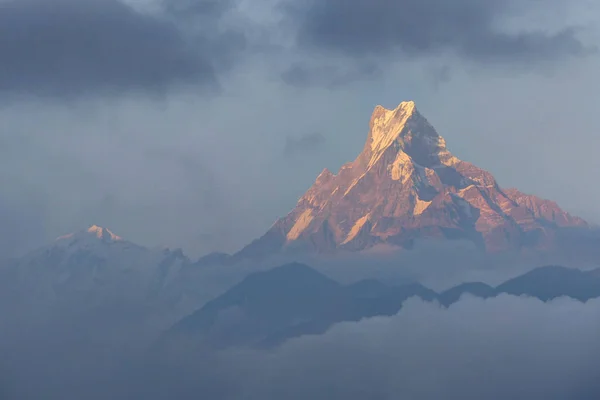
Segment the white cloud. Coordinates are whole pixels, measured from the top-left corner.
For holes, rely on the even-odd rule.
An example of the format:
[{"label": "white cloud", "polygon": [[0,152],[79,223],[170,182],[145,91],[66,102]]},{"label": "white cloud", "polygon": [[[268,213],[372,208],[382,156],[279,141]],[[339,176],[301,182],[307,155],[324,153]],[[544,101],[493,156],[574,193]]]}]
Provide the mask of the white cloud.
[{"label": "white cloud", "polygon": [[[600,332],[600,300],[594,300],[584,304],[570,299],[562,298],[546,304],[534,299],[503,296],[488,300],[467,297],[447,310],[432,304],[411,299],[397,316],[390,318],[375,318],[356,323],[339,324],[323,336],[303,337],[289,342],[271,355],[257,354],[241,359],[256,367],[250,369],[241,392],[250,399],[269,398],[308,399],[359,399],[363,398],[390,399],[438,399],[442,398],[465,399],[504,399],[508,398],[539,399],[590,399],[600,394],[600,386],[597,382],[600,351],[598,336]],[[235,353],[229,361],[238,364],[239,355]]]}]

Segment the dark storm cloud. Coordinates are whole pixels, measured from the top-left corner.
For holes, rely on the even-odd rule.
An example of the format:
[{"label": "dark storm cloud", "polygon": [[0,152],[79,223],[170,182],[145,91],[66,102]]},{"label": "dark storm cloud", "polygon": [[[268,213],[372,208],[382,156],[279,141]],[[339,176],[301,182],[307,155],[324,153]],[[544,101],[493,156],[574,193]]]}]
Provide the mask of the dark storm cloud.
[{"label": "dark storm cloud", "polygon": [[9,0],[0,2],[0,90],[4,95],[38,95],[67,96],[139,90],[146,91],[161,91],[173,85],[188,83],[198,83],[214,89],[217,85],[217,70],[222,67],[218,62],[231,58],[231,53],[244,48],[243,36],[233,31],[218,33],[209,28],[226,12],[224,7],[210,6],[204,1],[205,6],[192,10],[212,20],[211,24],[205,25],[196,36],[188,35],[178,26],[176,18],[168,9],[160,13],[152,14],[136,10],[119,0]]},{"label": "dark storm cloud", "polygon": [[564,29],[556,33],[528,29],[510,33],[500,29],[501,19],[516,11],[516,7],[526,7],[522,11],[539,7],[550,7],[554,5],[543,2],[527,1],[523,3],[509,0],[370,0],[288,0],[284,7],[290,19],[298,25],[298,46],[311,50],[332,51],[359,58],[377,55],[403,54],[411,56],[434,55],[449,52],[470,60],[480,62],[532,62],[585,53],[586,49],[577,38],[574,29]]},{"label": "dark storm cloud", "polygon": [[325,138],[322,134],[318,133],[312,133],[297,137],[287,137],[284,148],[284,153],[286,156],[290,156],[301,153],[308,153],[313,152],[320,148],[325,142]]}]

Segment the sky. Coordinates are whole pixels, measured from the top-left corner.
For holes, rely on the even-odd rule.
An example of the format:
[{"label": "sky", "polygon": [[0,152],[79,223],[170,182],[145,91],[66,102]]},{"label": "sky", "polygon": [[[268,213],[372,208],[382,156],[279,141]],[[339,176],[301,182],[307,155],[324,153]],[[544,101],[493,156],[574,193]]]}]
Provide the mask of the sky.
[{"label": "sky", "polygon": [[352,0],[53,0],[0,0],[0,181],[0,255],[15,256],[66,233],[97,224],[142,245],[180,247],[193,257],[213,251],[235,251],[266,231],[277,218],[288,213],[324,167],[334,170],[357,156],[366,139],[370,114],[377,103],[390,108],[405,100],[415,100],[418,108],[446,139],[452,153],[492,172],[503,187],[513,187],[557,201],[566,210],[600,224],[598,173],[600,169],[597,105],[600,101],[599,57],[600,5],[594,0]]}]

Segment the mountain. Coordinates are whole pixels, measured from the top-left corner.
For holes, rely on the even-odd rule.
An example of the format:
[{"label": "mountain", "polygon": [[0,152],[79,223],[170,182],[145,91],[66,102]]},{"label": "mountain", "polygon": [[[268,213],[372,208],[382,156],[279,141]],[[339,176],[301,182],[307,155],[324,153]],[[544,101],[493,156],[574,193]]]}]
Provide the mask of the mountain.
[{"label": "mountain", "polygon": [[464,239],[489,252],[529,248],[542,249],[553,248],[557,231],[562,228],[589,228],[586,222],[560,209],[556,203],[523,193],[515,189],[502,189],[490,173],[468,162],[460,160],[449,151],[444,140],[416,108],[413,101],[399,103],[397,108],[390,110],[377,106],[372,114],[368,138],[362,151],[355,161],[343,165],[336,175],[325,169],[288,215],[275,223],[265,235],[251,243],[234,256],[238,259],[259,259],[275,253],[301,251],[329,253],[341,250],[360,251],[382,244],[411,249],[416,240],[435,238],[440,239]]},{"label": "mountain", "polygon": [[218,252],[213,252],[203,256],[194,263],[198,266],[206,266],[225,265],[231,261],[233,261],[232,257],[230,254]]},{"label": "mountain", "polygon": [[0,267],[0,312],[6,317],[4,323],[8,325],[9,315],[17,324],[54,324],[67,319],[72,326],[94,326],[98,336],[111,332],[115,332],[121,327],[128,329],[135,326],[144,331],[146,322],[165,324],[166,328],[179,318],[200,306],[206,300],[194,298],[203,294],[197,293],[197,281],[193,275],[194,265],[180,250],[150,249],[125,240],[108,229],[94,225],[86,229],[59,237],[54,242],[14,260]]},{"label": "mountain", "polygon": [[485,299],[503,294],[534,297],[544,301],[564,296],[583,301],[600,297],[600,274],[598,270],[586,272],[575,269],[553,266],[539,268],[494,287],[478,282],[465,283],[438,293],[419,284],[415,284],[393,287],[372,279],[345,286],[341,285],[306,265],[295,263],[252,274],[226,292],[176,324],[164,335],[161,344],[177,342],[183,337],[192,337],[211,347],[248,346],[271,347],[298,336],[322,334],[336,323],[378,316],[391,316],[398,313],[407,299],[417,297],[425,301],[436,301],[446,308],[457,302],[466,294]]},{"label": "mountain", "polygon": [[590,300],[590,299],[600,297],[600,269],[585,272],[578,270],[555,266],[536,269],[526,274],[510,280],[497,287],[497,291],[518,296],[525,295],[532,296],[544,301],[548,301],[561,296],[567,296],[583,302]]},{"label": "mountain", "polygon": [[341,285],[303,264],[293,263],[269,271],[252,274],[221,296],[210,302],[192,316],[183,320],[174,328],[174,332],[184,332],[193,331],[204,335],[208,340],[216,345],[220,343],[239,343],[251,340],[259,340],[272,332],[310,319],[334,304],[341,293]]},{"label": "mountain", "polygon": [[[178,264],[180,266],[189,262],[181,253],[165,250],[152,250],[125,240],[108,229],[94,225],[87,229],[59,237],[52,243],[13,261],[8,268],[14,279],[20,284],[37,286],[37,291],[32,286],[28,292],[38,295],[45,294],[50,298],[54,298],[69,294],[73,295],[87,293],[97,289],[103,291],[111,288],[121,296],[134,295],[132,288],[143,288],[150,291],[156,279],[169,280],[165,270]],[[171,265],[164,265],[167,261]]]}]

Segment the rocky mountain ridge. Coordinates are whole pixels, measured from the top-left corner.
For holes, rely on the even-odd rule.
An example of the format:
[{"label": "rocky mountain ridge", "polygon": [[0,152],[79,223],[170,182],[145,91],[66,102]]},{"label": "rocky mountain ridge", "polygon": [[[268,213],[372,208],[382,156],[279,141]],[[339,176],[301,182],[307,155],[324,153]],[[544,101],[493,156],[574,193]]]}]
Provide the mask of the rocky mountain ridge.
[{"label": "rocky mountain ridge", "polygon": [[589,228],[585,221],[562,210],[556,203],[512,189],[502,189],[491,173],[458,158],[449,151],[443,138],[417,109],[414,102],[408,100],[391,111],[377,105],[371,118],[369,134],[363,150],[355,160],[342,166],[337,175],[325,169],[289,214],[275,223],[266,234],[240,251],[235,258],[259,259],[275,253],[295,251],[326,253],[341,251],[362,251],[382,243],[402,248],[411,248],[417,240],[432,239],[464,239],[489,252],[511,250],[552,248],[556,239],[556,231],[561,228]]}]

